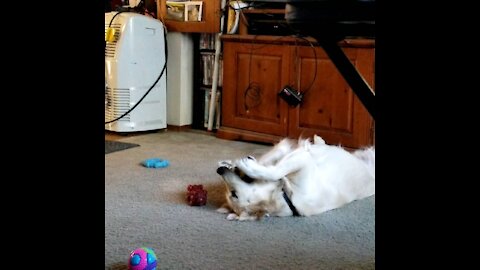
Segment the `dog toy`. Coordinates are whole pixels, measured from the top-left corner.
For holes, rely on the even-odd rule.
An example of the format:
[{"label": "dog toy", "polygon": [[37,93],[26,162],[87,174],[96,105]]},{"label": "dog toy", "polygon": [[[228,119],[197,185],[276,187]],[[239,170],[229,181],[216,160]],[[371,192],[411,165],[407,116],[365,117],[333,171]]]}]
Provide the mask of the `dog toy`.
[{"label": "dog toy", "polygon": [[134,250],[130,253],[130,256],[128,264],[128,269],[131,270],[156,270],[157,268],[157,258],[154,252],[151,248],[145,247],[141,247]]},{"label": "dog toy", "polygon": [[207,191],[203,189],[203,185],[199,184],[201,185],[188,185],[187,190],[187,197],[186,195],[187,203],[191,206],[201,206],[206,204],[207,198]]},{"label": "dog toy", "polygon": [[163,168],[169,166],[169,161],[167,160],[162,159],[158,158],[151,158],[146,160],[142,163],[144,167],[151,168]]}]

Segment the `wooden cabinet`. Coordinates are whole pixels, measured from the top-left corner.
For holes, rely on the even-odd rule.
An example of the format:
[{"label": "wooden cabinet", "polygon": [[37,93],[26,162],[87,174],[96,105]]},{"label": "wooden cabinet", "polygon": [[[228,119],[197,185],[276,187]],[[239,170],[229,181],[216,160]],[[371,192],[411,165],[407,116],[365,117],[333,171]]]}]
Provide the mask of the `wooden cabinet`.
[{"label": "wooden cabinet", "polygon": [[247,43],[224,42],[224,95],[222,99],[222,113],[221,128],[228,127],[239,129],[239,136],[244,131],[258,132],[267,135],[286,136],[287,132],[288,109],[284,101],[277,97],[278,90],[289,82],[289,53],[284,46],[270,44],[266,46]]},{"label": "wooden cabinet", "polygon": [[220,0],[213,0],[203,1],[202,12],[202,21],[194,22],[193,21],[187,22],[172,20],[166,18],[167,11],[166,0],[159,0],[157,3],[158,18],[163,22],[169,31],[174,32],[197,33],[216,33],[220,32],[220,23],[221,19]]},{"label": "wooden cabinet", "polygon": [[[312,45],[306,41],[289,37],[234,35],[225,35],[223,39],[224,49],[224,67],[221,126],[217,132],[217,136],[225,139],[242,140],[273,143],[284,137],[298,138],[299,136],[308,137],[318,134],[329,144],[340,144],[347,147],[356,148],[373,143],[373,129],[374,121],[321,47]],[[342,43],[342,47],[348,57],[369,84],[374,88],[374,42],[370,40],[348,40]],[[290,85],[304,94],[303,102],[297,107],[289,106],[278,94],[285,85]]]}]

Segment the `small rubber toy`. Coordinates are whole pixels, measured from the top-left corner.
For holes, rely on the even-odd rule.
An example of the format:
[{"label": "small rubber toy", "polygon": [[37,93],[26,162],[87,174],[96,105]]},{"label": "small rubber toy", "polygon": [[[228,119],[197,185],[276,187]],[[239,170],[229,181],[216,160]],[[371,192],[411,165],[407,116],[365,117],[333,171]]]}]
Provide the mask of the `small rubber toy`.
[{"label": "small rubber toy", "polygon": [[153,249],[146,247],[142,247],[134,250],[130,253],[130,257],[128,263],[128,269],[131,270],[156,270],[157,268],[157,258]]},{"label": "small rubber toy", "polygon": [[163,168],[169,166],[169,161],[167,160],[162,159],[158,158],[151,158],[146,160],[142,163],[145,167],[150,168]]},{"label": "small rubber toy", "polygon": [[206,204],[207,198],[207,191],[203,189],[203,185],[199,184],[201,185],[188,185],[187,190],[187,194],[186,198],[187,202],[190,206],[202,206]]}]

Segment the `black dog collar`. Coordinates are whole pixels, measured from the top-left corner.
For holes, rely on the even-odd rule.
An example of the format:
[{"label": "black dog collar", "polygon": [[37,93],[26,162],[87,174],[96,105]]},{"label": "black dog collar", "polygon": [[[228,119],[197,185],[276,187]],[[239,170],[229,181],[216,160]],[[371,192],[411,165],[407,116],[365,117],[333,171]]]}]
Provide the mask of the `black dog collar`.
[{"label": "black dog collar", "polygon": [[300,216],[300,215],[296,209],[292,202],[286,193],[284,189],[282,189],[283,193],[283,196],[286,202],[293,213],[293,216]]}]

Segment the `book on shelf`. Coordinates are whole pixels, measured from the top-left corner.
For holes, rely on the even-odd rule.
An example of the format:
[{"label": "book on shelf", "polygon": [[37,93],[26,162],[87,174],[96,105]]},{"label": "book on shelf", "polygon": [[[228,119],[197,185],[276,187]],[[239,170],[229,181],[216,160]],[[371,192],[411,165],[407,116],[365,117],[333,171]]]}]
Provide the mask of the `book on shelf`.
[{"label": "book on shelf", "polygon": [[[215,53],[213,52],[201,52],[201,63],[202,73],[201,71],[202,77],[202,84],[205,85],[212,85],[215,59]],[[218,77],[217,86],[221,87],[223,83],[223,59],[222,55],[219,56]]]},{"label": "book on shelf", "polygon": [[202,33],[200,34],[199,49],[202,50],[215,50],[215,46],[216,36],[215,34],[206,33]]}]

